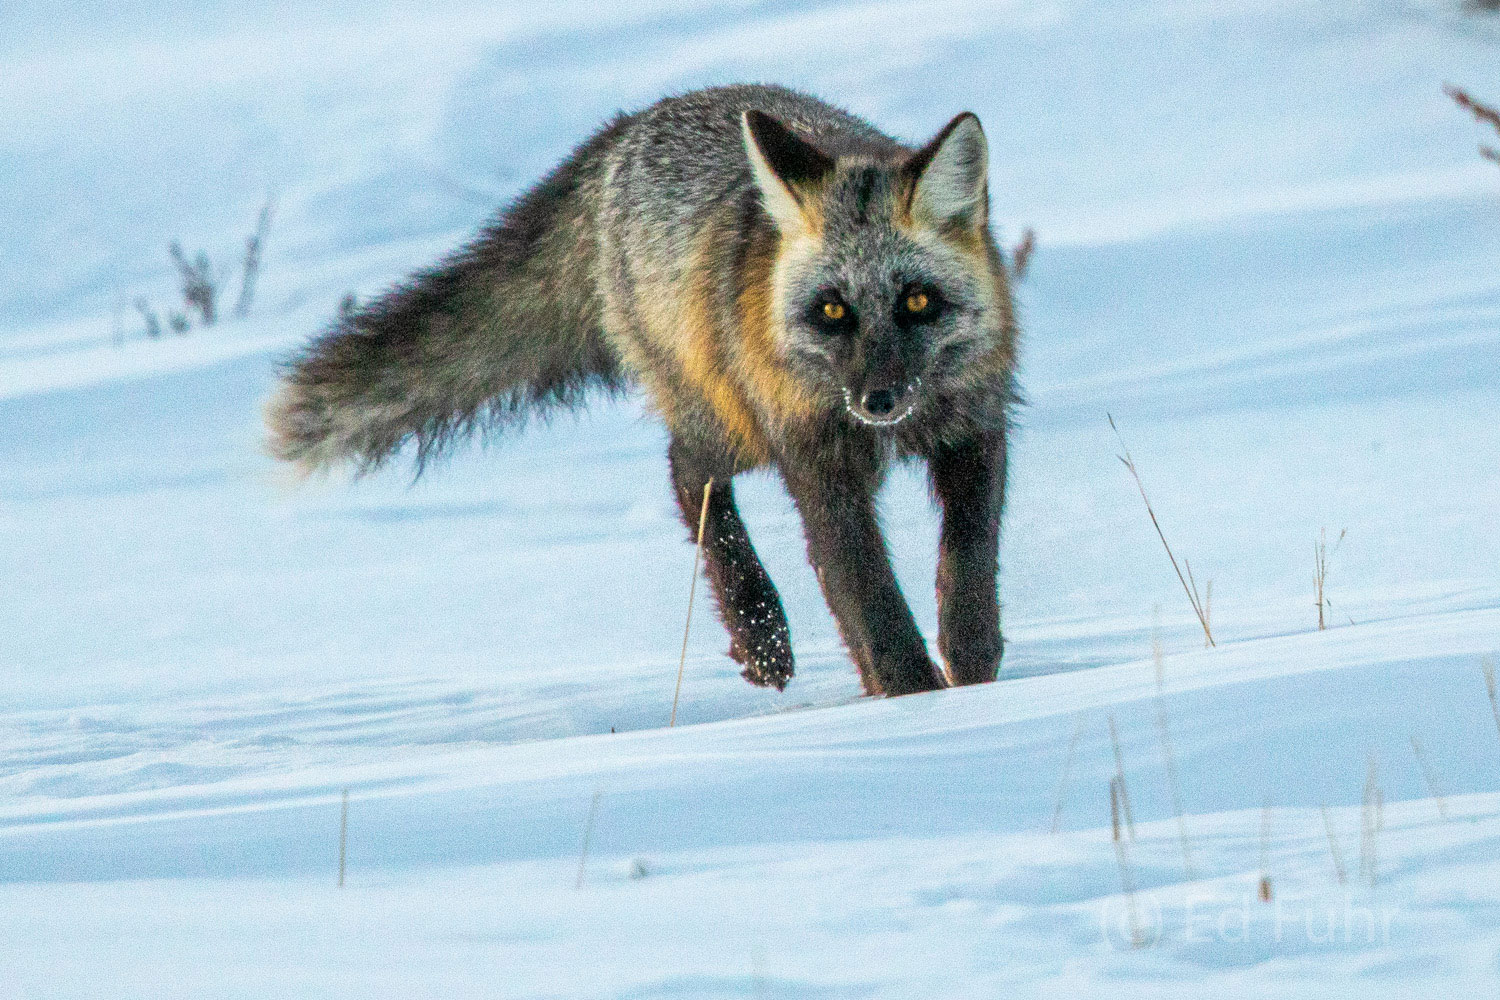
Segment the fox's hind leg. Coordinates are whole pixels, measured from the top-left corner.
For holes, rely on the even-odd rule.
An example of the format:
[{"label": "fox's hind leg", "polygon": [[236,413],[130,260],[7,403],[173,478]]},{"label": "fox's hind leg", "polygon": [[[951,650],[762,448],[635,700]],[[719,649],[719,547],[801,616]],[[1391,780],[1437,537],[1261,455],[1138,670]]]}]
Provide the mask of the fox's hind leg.
[{"label": "fox's hind leg", "polygon": [[710,445],[696,445],[674,436],[668,454],[674,490],[684,522],[696,542],[706,484],[712,479],[703,538],[703,557],[721,619],[731,638],[729,655],[744,666],[743,676],[753,684],[783,689],[794,673],[793,658],[787,622],[781,600],[751,543],[735,503],[731,479],[735,471],[732,460]]}]

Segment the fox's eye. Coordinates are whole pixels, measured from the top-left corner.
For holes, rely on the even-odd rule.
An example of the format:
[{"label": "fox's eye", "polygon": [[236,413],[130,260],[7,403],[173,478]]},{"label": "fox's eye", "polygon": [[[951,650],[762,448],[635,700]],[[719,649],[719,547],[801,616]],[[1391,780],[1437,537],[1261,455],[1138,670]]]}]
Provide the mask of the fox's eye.
[{"label": "fox's eye", "polygon": [[804,315],[809,323],[830,335],[846,333],[854,327],[855,323],[854,311],[835,290],[824,290],[811,301]]},{"label": "fox's eye", "polygon": [[896,305],[894,318],[898,324],[904,327],[928,323],[936,319],[946,306],[941,292],[929,284],[912,282],[905,287]]}]

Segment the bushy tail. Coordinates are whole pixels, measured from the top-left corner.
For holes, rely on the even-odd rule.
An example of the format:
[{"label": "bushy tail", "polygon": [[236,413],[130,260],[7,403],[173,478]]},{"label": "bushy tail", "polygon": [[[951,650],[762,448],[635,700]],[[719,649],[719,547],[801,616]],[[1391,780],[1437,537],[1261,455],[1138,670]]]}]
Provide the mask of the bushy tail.
[{"label": "bushy tail", "polygon": [[348,461],[363,471],[375,467],[409,442],[416,442],[418,467],[450,442],[472,431],[508,423],[542,407],[574,405],[590,388],[620,389],[624,380],[619,361],[603,336],[595,272],[597,176],[617,123],[596,136],[511,207],[471,245],[360,310],[343,317],[291,360],[266,413],[270,453],[309,472]]}]

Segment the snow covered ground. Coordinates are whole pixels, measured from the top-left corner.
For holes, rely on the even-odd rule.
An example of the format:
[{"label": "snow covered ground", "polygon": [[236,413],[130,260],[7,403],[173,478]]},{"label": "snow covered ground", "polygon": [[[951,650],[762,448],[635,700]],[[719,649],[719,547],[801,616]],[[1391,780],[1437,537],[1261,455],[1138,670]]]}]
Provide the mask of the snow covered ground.
[{"label": "snow covered ground", "polygon": [[[1500,650],[1500,172],[1474,155],[1481,133],[1441,95],[1445,80],[1500,98],[1500,24],[1435,3],[722,2],[552,6],[203,4],[140,0],[85,18],[57,4],[0,10],[0,154],[8,187],[0,250],[0,669],[0,993],[22,997],[852,997],[1092,995],[1409,996],[1493,990],[1500,977],[1500,739],[1480,663]],[[750,77],[803,85],[916,140],[967,106],[987,124],[997,217],[1006,242],[1034,224],[1041,247],[1022,290],[1026,407],[1017,437],[1001,574],[1008,648],[1000,684],[882,703],[863,699],[802,554],[799,523],[774,479],[747,478],[746,521],[787,602],[800,673],[783,695],[746,686],[703,604],[691,635],[679,728],[666,730],[692,556],[670,506],[661,433],[632,399],[461,453],[413,485],[408,468],[294,489],[258,451],[258,410],[284,353],[320,327],[347,291],[368,294],[445,251],[615,109],[687,87]],[[258,306],[249,318],[161,342],[144,339],[132,299],[169,303],[168,239],[230,261],[270,190],[278,201]],[[920,622],[932,628],[935,525],[918,469],[894,477],[883,503],[899,574]],[[1126,473],[1104,413],[1118,421],[1171,541],[1213,589],[1214,650],[1203,639]],[[1136,829],[1121,867],[1109,825],[1115,727]],[[1348,530],[1330,561],[1331,630],[1315,631],[1313,544]],[[337,888],[340,797],[350,790],[346,887]],[[1362,808],[1372,768],[1384,807]]]}]

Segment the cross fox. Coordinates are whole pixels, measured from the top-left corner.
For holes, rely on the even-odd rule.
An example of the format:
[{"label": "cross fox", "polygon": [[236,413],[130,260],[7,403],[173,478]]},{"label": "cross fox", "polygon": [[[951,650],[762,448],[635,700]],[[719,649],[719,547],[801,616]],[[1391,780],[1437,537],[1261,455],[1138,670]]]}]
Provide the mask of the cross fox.
[{"label": "cross fox", "polygon": [[[267,413],[270,453],[309,472],[347,461],[364,472],[414,443],[418,469],[461,435],[508,426],[539,410],[578,406],[591,391],[641,389],[670,432],[668,459],[675,497],[693,540],[706,502],[702,556],[733,656],[750,682],[782,689],[793,674],[793,652],[783,607],[737,512],[731,479],[740,472],[770,466],[779,473],[804,522],[809,558],[867,693],[897,695],[995,679],[1002,652],[996,581],[1009,415],[1013,404],[1016,328],[1006,266],[988,225],[987,140],[974,114],[959,114],[920,149],[904,145],[859,118],[804,94],[773,86],[737,85],[688,92],[613,119],[455,254],[336,321],[289,362]],[[879,526],[875,495],[893,459],[925,458],[942,518],[937,573],[939,671],[898,587]]]}]

